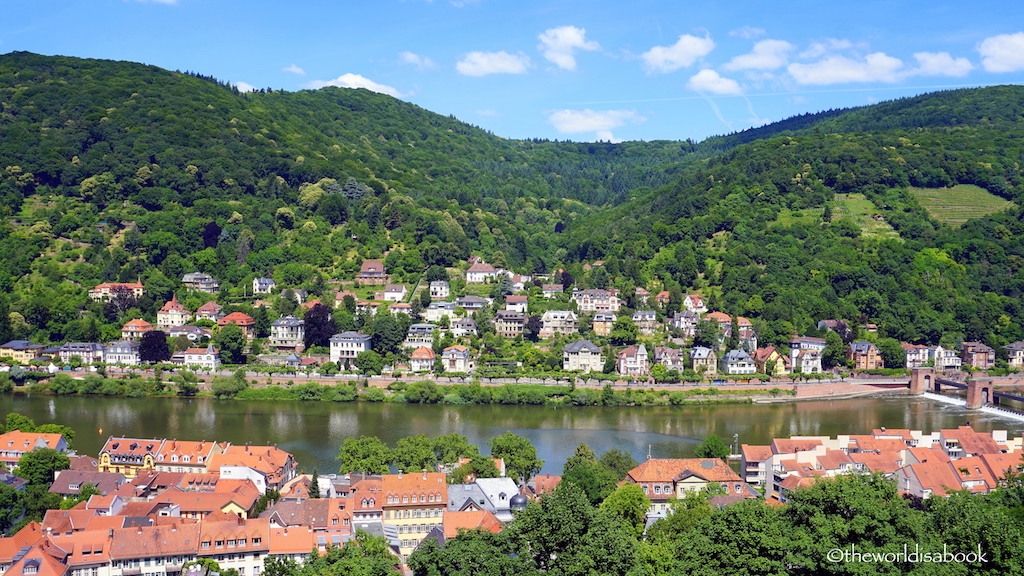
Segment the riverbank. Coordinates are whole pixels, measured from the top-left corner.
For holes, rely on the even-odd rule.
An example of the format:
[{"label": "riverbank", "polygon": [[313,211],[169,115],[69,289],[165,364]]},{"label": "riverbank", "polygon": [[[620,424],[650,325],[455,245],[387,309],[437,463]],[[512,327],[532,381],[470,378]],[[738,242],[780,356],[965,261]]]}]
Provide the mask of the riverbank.
[{"label": "riverbank", "polygon": [[659,383],[652,381],[537,378],[493,378],[443,377],[435,379],[378,376],[353,380],[342,377],[251,377],[256,375],[187,374],[186,378],[172,372],[114,372],[122,377],[104,377],[94,373],[68,371],[15,390],[35,394],[142,397],[169,396],[235,398],[249,400],[284,400],[350,402],[354,401],[429,404],[557,405],[568,406],[654,406],[719,403],[772,403],[904,394],[908,393],[908,381],[901,378],[878,378],[755,383],[717,381],[711,386],[692,383]]}]

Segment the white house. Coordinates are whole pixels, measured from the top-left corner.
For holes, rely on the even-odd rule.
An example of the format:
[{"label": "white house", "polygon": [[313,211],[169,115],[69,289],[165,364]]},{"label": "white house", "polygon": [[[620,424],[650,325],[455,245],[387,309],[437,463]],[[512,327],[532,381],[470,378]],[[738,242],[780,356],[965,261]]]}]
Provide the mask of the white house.
[{"label": "white house", "polygon": [[481,284],[495,279],[499,271],[492,265],[481,262],[476,262],[466,271],[466,281],[470,284]]},{"label": "white house", "polygon": [[616,365],[617,373],[624,376],[642,376],[649,373],[648,353],[643,343],[638,346],[630,346],[618,353]]},{"label": "white house", "polygon": [[347,331],[332,336],[330,340],[330,361],[347,368],[351,368],[356,357],[361,353],[371,349],[371,336],[353,331]]},{"label": "white house", "polygon": [[254,278],[252,284],[253,294],[270,294],[276,286],[276,284],[274,280],[270,278]]},{"label": "white house", "polygon": [[216,370],[220,365],[220,351],[211,344],[204,348],[189,348],[184,351],[183,356],[183,364],[187,366],[198,366],[203,369],[210,370]]},{"label": "white house", "polygon": [[598,372],[603,369],[604,361],[600,348],[587,340],[579,340],[563,347],[563,370],[570,371],[593,372]]}]

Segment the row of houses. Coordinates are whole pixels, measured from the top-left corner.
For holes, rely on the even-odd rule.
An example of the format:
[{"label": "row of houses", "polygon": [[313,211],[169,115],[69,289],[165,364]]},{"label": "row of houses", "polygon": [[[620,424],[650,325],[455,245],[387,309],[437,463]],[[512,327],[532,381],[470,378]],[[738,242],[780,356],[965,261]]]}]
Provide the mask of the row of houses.
[{"label": "row of houses", "polygon": [[773,440],[770,445],[742,445],[742,471],[747,482],[763,489],[765,496],[785,502],[792,491],[822,478],[855,473],[878,473],[895,480],[900,491],[920,497],[943,496],[957,489],[983,493],[994,489],[1009,470],[1016,470],[1024,463],[1021,438],[1009,438],[1006,431],[978,432],[966,425],[953,429],[943,429],[932,433],[903,429],[895,430],[877,429],[866,435],[800,436]]}]

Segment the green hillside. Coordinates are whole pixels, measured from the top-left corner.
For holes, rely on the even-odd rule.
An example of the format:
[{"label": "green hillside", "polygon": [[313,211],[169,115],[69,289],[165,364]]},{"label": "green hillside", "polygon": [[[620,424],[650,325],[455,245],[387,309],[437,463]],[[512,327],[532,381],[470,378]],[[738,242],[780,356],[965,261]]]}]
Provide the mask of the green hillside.
[{"label": "green hillside", "polygon": [[912,187],[910,191],[915,198],[931,216],[940,222],[954,226],[959,226],[970,220],[984,217],[1005,210],[1016,208],[1015,203],[992,194],[979,186],[968,184],[958,184],[950,187],[934,188],[924,188]]},{"label": "green hillside", "polygon": [[[954,344],[965,337],[999,344],[1023,338],[1024,226],[1021,221],[1024,87],[947,91],[860,108],[806,116],[706,142],[584,143],[509,140],[384,95],[349,89],[242,94],[214,79],[137,64],[14,53],[0,56],[0,288],[0,338],[13,335],[45,341],[95,338],[97,327],[106,338],[128,314],[148,316],[179,287],[182,273],[201,270],[221,280],[225,302],[242,299],[253,276],[273,276],[279,285],[305,288],[321,298],[333,297],[332,282],[351,278],[365,258],[383,258],[397,281],[415,283],[429,266],[460,267],[472,253],[525,274],[565,268],[580,286],[701,292],[714,308],[751,317],[763,342],[783,345],[793,330],[808,332],[822,317],[877,323],[885,335],[907,341]],[[144,281],[150,294],[137,310],[108,310],[87,301],[86,291],[101,281]],[[966,190],[977,200],[988,194],[1008,210],[938,216],[941,198],[922,195],[921,189]],[[596,260],[606,263],[587,272],[582,265]],[[4,308],[14,313],[3,327]]]}]

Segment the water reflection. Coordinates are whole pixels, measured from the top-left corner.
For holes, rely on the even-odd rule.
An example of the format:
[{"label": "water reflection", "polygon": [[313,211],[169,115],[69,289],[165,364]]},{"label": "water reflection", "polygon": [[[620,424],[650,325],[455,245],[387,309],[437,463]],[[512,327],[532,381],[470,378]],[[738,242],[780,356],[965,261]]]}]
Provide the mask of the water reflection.
[{"label": "water reflection", "polygon": [[361,434],[378,435],[391,445],[405,435],[461,433],[486,450],[486,440],[509,430],[528,438],[537,445],[547,473],[559,473],[563,461],[583,441],[599,453],[614,448],[624,449],[640,461],[650,452],[654,457],[687,457],[702,437],[714,433],[731,443],[735,433],[742,443],[767,443],[773,438],[794,435],[827,435],[867,433],[879,427],[933,430],[954,427],[969,421],[979,430],[1006,429],[1016,436],[1024,432],[1024,423],[918,398],[877,398],[813,401],[786,404],[624,408],[599,408],[407,405],[397,404],[237,401],[158,399],[129,399],[10,396],[0,397],[0,411],[18,411],[41,423],[54,421],[69,425],[78,431],[77,446],[83,453],[96,454],[108,435],[228,441],[238,444],[275,444],[294,453],[305,470],[334,471],[338,445],[347,437]]}]

